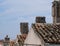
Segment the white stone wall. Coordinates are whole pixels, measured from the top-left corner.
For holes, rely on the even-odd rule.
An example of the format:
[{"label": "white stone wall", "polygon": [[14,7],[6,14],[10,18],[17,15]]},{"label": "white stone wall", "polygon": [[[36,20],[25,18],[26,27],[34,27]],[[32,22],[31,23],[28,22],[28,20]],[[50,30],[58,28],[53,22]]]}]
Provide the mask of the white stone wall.
[{"label": "white stone wall", "polygon": [[[31,28],[25,41],[24,44],[30,44],[40,45],[44,46],[41,41],[42,39],[39,38],[32,28]],[[30,46],[31,45],[29,45],[29,46]]]}]

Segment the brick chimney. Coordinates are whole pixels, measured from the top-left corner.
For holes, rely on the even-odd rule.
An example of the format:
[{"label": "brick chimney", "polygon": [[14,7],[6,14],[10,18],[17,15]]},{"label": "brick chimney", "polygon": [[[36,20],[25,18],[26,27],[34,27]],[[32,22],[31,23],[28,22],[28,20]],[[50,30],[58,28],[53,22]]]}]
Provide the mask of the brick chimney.
[{"label": "brick chimney", "polygon": [[37,19],[35,20],[37,24],[38,23],[46,23],[45,18],[46,17],[39,17],[41,16],[35,18]]},{"label": "brick chimney", "polygon": [[20,30],[21,34],[28,34],[29,28],[28,27],[28,23],[27,22],[23,22],[21,23],[20,24]]}]

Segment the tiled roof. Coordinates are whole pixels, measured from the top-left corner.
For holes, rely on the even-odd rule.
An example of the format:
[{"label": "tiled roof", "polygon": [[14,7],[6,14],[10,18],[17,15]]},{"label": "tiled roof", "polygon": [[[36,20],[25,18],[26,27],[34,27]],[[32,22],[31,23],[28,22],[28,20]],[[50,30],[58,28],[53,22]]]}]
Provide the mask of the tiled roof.
[{"label": "tiled roof", "polygon": [[3,40],[0,40],[0,45],[3,45]]},{"label": "tiled roof", "polygon": [[60,43],[60,24],[42,24],[36,23],[38,24],[32,24],[32,27],[37,34],[42,37],[43,40],[47,43]]},{"label": "tiled roof", "polygon": [[23,34],[21,35],[17,35],[18,40],[22,42],[24,42],[25,38],[26,40],[27,34]]},{"label": "tiled roof", "polygon": [[0,40],[0,42],[3,42],[5,40]]}]

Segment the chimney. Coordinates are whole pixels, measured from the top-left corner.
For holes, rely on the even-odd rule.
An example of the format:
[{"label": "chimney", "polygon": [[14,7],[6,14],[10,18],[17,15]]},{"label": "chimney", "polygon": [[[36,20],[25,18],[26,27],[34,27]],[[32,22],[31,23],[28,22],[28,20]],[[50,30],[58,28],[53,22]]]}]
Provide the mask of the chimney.
[{"label": "chimney", "polygon": [[21,34],[28,34],[29,28],[28,27],[28,23],[26,22],[22,22],[24,23],[20,23],[20,30]]},{"label": "chimney", "polygon": [[36,17],[36,21],[35,19],[36,23],[46,23],[45,18],[46,17]]},{"label": "chimney", "polygon": [[6,35],[5,40],[6,41],[10,41],[10,37],[9,39],[8,35]]},{"label": "chimney", "polygon": [[60,23],[60,0],[54,0],[52,3],[52,11],[53,23]]}]

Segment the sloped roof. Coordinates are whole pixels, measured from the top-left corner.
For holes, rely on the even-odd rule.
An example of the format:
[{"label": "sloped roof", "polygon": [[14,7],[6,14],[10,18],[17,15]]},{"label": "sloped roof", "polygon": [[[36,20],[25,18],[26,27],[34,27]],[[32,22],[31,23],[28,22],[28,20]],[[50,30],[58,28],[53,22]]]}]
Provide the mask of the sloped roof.
[{"label": "sloped roof", "polygon": [[60,24],[48,24],[44,23],[46,24],[39,23],[35,23],[37,24],[32,24],[33,31],[34,30],[37,34],[37,35],[42,37],[43,40],[47,43],[60,43]]},{"label": "sloped roof", "polygon": [[27,34],[23,34],[21,35],[17,35],[18,41],[23,42],[24,42],[27,36]]}]

